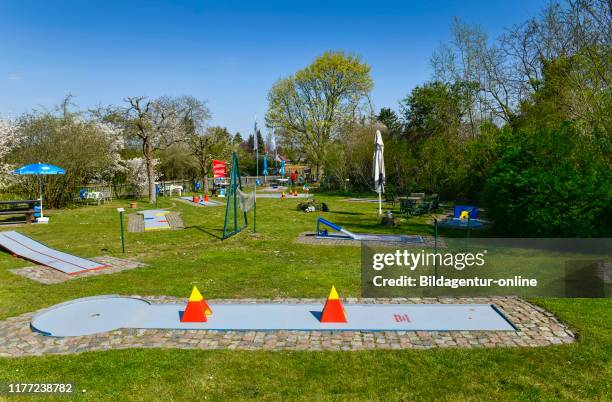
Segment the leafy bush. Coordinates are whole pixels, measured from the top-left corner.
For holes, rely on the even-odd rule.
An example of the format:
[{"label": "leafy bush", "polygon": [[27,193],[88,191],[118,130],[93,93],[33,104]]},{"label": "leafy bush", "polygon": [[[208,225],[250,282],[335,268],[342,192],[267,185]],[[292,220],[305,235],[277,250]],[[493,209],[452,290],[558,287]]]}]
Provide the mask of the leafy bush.
[{"label": "leafy bush", "polygon": [[580,136],[571,125],[565,124],[556,129],[542,129],[529,131],[505,132],[499,160],[495,163],[485,184],[483,199],[488,209],[488,214],[505,234],[525,236],[576,237],[593,237],[610,235],[612,226],[612,175],[603,155],[588,137]]},{"label": "leafy bush", "polygon": [[[98,122],[85,120],[79,115],[66,112],[60,115],[47,112],[37,112],[24,115],[19,119],[20,145],[10,153],[7,158],[12,165],[19,166],[38,162],[49,163],[64,168],[67,174],[49,176],[44,178],[44,198],[49,207],[61,207],[72,201],[77,194],[81,185],[94,182],[109,182],[118,170],[121,169],[119,151],[123,143],[118,133],[107,126]],[[38,198],[40,181],[38,176],[18,176],[18,182],[14,184],[12,190],[30,198]]]},{"label": "leafy bush", "polygon": [[326,203],[320,203],[313,198],[307,201],[301,202],[298,204],[297,209],[306,212],[312,212],[316,211],[329,212],[329,209]]}]

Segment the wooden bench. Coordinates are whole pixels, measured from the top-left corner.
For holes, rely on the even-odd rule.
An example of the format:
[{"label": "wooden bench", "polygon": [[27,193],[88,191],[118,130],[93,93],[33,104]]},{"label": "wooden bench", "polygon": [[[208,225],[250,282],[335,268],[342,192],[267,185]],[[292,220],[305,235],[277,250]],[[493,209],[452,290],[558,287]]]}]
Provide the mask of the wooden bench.
[{"label": "wooden bench", "polygon": [[[34,207],[39,204],[40,200],[12,200],[10,201],[0,201],[0,216],[23,215],[25,216],[25,223],[29,224],[33,222],[35,213],[37,212]],[[23,223],[20,221],[10,221],[8,222],[0,222],[0,223],[4,224],[13,223]]]}]

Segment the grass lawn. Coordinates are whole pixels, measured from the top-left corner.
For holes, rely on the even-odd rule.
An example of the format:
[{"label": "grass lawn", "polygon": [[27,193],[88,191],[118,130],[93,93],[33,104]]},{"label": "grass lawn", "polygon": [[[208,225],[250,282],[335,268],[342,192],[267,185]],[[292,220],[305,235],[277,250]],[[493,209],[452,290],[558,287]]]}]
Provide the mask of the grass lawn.
[{"label": "grass lawn", "polygon": [[[76,355],[0,359],[0,382],[75,382],[80,397],[95,400],[231,400],[255,398],[265,400],[293,399],[318,400],[346,399],[391,400],[404,399],[607,400],[612,393],[612,301],[608,299],[537,299],[537,303],[553,312],[579,334],[579,341],[571,345],[553,347],[462,350],[457,349],[345,352],[284,352],[212,351],[153,349],[93,352]],[[0,320],[74,298],[102,294],[170,295],[188,297],[192,285],[197,285],[206,298],[325,297],[333,283],[343,296],[360,296],[359,248],[301,245],[293,243],[299,233],[314,230],[317,214],[307,214],[296,210],[297,200],[259,199],[257,205],[257,235],[248,231],[220,242],[225,207],[200,208],[163,198],[158,205],[181,212],[187,228],[181,231],[127,233],[126,256],[149,264],[147,268],[85,278],[54,285],[43,285],[10,273],[8,269],[32,264],[0,252]],[[51,225],[21,226],[18,230],[53,247],[86,257],[108,254],[121,257],[116,206],[128,206],[125,201],[108,205],[50,212]],[[343,202],[340,197],[316,197],[328,203],[332,211],[326,214],[327,219],[358,232],[418,233],[431,235],[431,229],[422,218],[414,218],[400,227],[383,229],[377,225],[376,204]]]}]

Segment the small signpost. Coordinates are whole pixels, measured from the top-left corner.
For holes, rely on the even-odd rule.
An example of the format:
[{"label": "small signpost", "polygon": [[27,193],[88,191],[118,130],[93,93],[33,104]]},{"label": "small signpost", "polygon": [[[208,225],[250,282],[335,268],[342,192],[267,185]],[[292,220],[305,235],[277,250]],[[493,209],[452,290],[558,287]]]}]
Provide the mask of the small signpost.
[{"label": "small signpost", "polygon": [[117,208],[118,213],[119,213],[121,241],[122,249],[122,253],[125,253],[124,232],[123,225],[123,214],[125,210],[124,208]]}]

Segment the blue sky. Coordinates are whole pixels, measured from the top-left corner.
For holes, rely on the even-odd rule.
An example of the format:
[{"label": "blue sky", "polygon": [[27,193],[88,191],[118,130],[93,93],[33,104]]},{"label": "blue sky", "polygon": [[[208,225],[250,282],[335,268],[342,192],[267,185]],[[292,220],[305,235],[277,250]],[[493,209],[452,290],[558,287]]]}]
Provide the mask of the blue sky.
[{"label": "blue sky", "polygon": [[449,41],[451,22],[456,15],[467,22],[478,24],[494,37],[501,33],[504,27],[521,22],[538,13],[545,1],[527,0],[499,1],[447,0],[383,1],[261,1],[257,2],[219,1],[131,1],[100,0],[60,1],[0,0],[0,115],[14,115],[36,108],[49,108],[56,104],[68,93],[73,93],[75,103],[84,108],[102,104],[118,104],[127,96],[191,95],[208,101],[214,123],[245,134],[252,130],[254,115],[262,123],[267,104],[266,93],[274,82],[305,66],[325,50],[343,50],[354,53],[371,65],[374,84],[372,99],[375,107],[397,107],[397,103],[415,86],[431,78],[429,61],[432,51],[442,42]]}]

